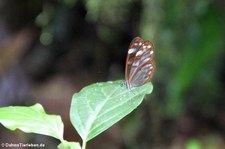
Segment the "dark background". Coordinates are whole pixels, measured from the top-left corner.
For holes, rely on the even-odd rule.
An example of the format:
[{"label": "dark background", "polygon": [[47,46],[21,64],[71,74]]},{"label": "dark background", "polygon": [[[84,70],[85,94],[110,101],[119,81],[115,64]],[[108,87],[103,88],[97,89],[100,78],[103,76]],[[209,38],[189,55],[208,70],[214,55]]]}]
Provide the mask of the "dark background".
[{"label": "dark background", "polygon": [[[225,143],[225,8],[225,0],[169,0],[44,0],[26,0],[20,1],[9,0],[0,2],[0,106],[21,105],[29,106],[40,102],[48,113],[61,115],[65,125],[65,139],[69,141],[82,141],[72,126],[69,119],[69,109],[72,95],[85,86],[95,82],[124,79],[125,60],[129,43],[134,37],[139,36],[145,40],[149,40],[154,44],[156,69],[152,81],[154,88],[152,94],[147,96],[143,103],[133,112],[111,128],[90,141],[87,145],[89,149],[199,149],[225,149]],[[34,134],[26,134],[18,130],[11,132],[0,125],[0,142],[16,143],[20,142],[27,143],[44,143],[47,148],[55,148],[59,142],[53,138]]]}]

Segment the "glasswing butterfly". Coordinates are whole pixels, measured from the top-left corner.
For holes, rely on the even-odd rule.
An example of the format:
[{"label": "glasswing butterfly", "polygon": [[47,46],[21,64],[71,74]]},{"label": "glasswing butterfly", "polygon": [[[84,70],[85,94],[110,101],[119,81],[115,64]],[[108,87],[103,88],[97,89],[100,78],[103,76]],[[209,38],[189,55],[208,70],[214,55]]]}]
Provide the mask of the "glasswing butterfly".
[{"label": "glasswing butterfly", "polygon": [[131,42],[129,46],[128,52],[126,60],[125,77],[125,84],[130,90],[130,88],[140,86],[150,81],[153,75],[155,67],[153,59],[154,53],[154,49],[153,44],[149,41],[144,41],[139,37],[135,37]]}]

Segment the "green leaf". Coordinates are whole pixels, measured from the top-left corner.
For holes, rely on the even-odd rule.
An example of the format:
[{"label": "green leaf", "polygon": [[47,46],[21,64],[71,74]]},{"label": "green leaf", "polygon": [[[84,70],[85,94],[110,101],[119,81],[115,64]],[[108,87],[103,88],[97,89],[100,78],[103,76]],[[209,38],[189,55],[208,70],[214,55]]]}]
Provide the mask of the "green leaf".
[{"label": "green leaf", "polygon": [[185,143],[185,149],[202,149],[201,142],[198,140],[193,138],[189,140]]},{"label": "green leaf", "polygon": [[60,149],[81,149],[81,147],[79,143],[80,142],[69,142],[64,140],[64,141],[60,143],[57,147]]},{"label": "green leaf", "polygon": [[85,142],[86,142],[93,138],[117,122],[128,114],[132,111],[141,103],[144,98],[145,94],[150,94],[153,89],[152,83],[148,83],[142,86],[138,87],[134,87],[131,89],[127,89],[125,85],[123,85],[123,81],[119,81],[111,82],[97,83],[90,85],[82,89],[79,93],[75,93],[73,96],[72,101],[70,112],[70,118],[73,125],[83,140]]},{"label": "green leaf", "polygon": [[0,123],[10,130],[20,129],[21,130],[28,133],[36,133],[51,136],[61,140],[62,142],[63,138],[63,128],[64,126],[60,116],[54,115],[47,115],[43,108],[40,104],[36,104],[34,105],[29,107],[21,106],[13,106],[0,108]]}]

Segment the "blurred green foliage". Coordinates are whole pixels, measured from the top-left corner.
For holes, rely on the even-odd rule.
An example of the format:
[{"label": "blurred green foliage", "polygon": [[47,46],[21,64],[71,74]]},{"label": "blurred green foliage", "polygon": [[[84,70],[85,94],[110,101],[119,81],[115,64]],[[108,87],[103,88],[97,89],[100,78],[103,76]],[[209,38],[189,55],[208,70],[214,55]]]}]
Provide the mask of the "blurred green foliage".
[{"label": "blurred green foliage", "polygon": [[224,148],[224,144],[225,145],[223,140],[222,136],[221,136],[217,134],[212,134],[208,135],[202,136],[198,138],[192,138],[188,139],[185,143],[185,149],[220,149]]},{"label": "blurred green foliage", "polygon": [[[214,59],[215,61],[217,56],[223,52],[222,46],[223,42],[223,32],[222,32],[224,25],[222,21],[218,16],[218,12],[216,12],[214,8],[209,7],[209,10],[204,15],[200,16],[196,22],[192,22],[199,28],[195,29],[189,31],[194,32],[188,34],[195,34],[195,37],[190,36],[184,37],[185,40],[188,41],[183,47],[183,51],[181,55],[177,69],[175,71],[173,76],[169,82],[167,92],[168,96],[168,100],[169,100],[167,104],[166,109],[168,113],[174,115],[179,114],[184,107],[184,100],[185,100],[184,96],[186,91],[194,84],[196,79],[200,79],[199,76],[205,68],[213,62]],[[206,83],[204,79],[202,83]],[[202,90],[203,93],[207,91]],[[195,40],[191,39],[195,38]]]},{"label": "blurred green foliage", "polygon": [[187,141],[185,147],[186,145],[186,149],[201,149],[202,148],[200,142],[198,140],[194,139],[191,139]]}]

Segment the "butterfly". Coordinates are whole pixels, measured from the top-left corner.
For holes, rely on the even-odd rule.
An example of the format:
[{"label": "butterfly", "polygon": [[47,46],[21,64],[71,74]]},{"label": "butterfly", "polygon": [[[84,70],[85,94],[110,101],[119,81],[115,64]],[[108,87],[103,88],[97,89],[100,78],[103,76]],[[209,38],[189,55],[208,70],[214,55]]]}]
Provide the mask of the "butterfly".
[{"label": "butterfly", "polygon": [[154,49],[153,44],[149,41],[144,41],[139,37],[135,37],[131,42],[129,46],[128,52],[126,60],[125,73],[125,84],[130,90],[130,88],[140,86],[150,81],[151,81],[154,71],[155,67],[153,59],[154,53]]}]

